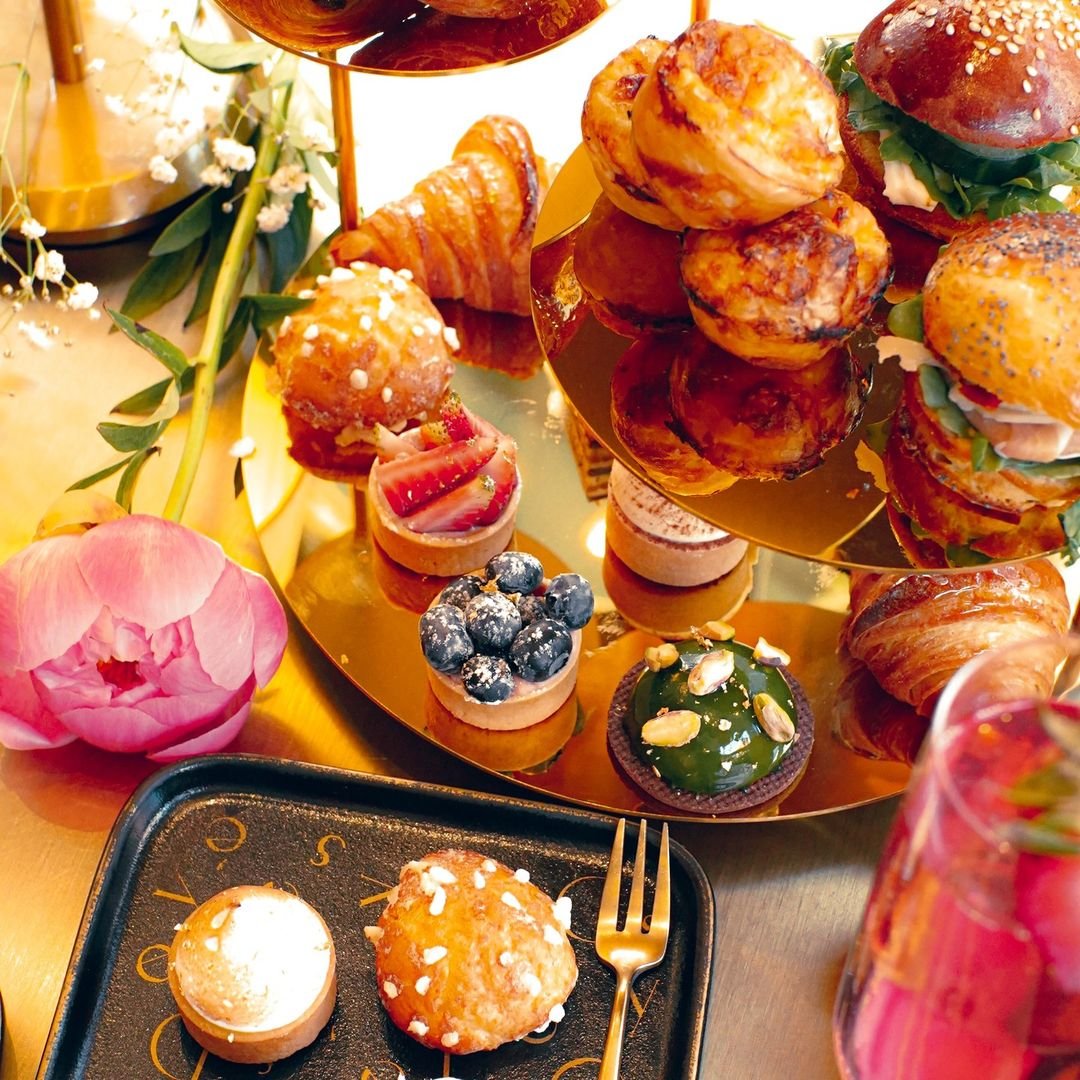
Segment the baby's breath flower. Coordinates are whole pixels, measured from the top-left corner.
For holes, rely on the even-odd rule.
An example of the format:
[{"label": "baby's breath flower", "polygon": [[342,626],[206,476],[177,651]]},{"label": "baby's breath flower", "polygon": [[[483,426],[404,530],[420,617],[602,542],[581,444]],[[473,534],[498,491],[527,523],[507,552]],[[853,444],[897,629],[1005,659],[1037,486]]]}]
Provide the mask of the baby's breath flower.
[{"label": "baby's breath flower", "polygon": [[174,158],[184,150],[185,141],[181,132],[175,125],[169,124],[159,129],[155,135],[154,142],[155,147],[165,158]]},{"label": "baby's breath flower", "polygon": [[267,233],[277,232],[287,224],[290,216],[290,209],[288,205],[280,203],[275,203],[262,207],[258,212],[256,220],[257,227],[260,232]]},{"label": "baby's breath flower", "polygon": [[46,234],[46,229],[42,224],[32,217],[25,217],[20,225],[20,233],[25,237],[32,239],[39,239]]},{"label": "baby's breath flower", "polygon": [[298,162],[280,166],[270,177],[267,183],[269,190],[276,195],[298,194],[306,189],[311,179],[310,174],[306,172]]},{"label": "baby's breath flower", "polygon": [[172,184],[177,178],[178,174],[176,168],[162,154],[156,154],[151,159],[149,165],[151,179],[166,184]]},{"label": "baby's breath flower", "polygon": [[227,187],[232,181],[232,174],[215,163],[211,163],[202,170],[199,175],[200,182],[206,186],[215,187]]},{"label": "baby's breath flower", "polygon": [[95,57],[88,62],[85,67],[86,73],[89,74],[97,73],[101,71],[105,68],[105,59],[100,57]]},{"label": "baby's breath flower", "polygon": [[114,115],[121,117],[128,116],[131,112],[131,108],[121,95],[107,94],[104,98],[104,103],[107,110]]},{"label": "baby's breath flower", "polygon": [[92,308],[98,299],[98,288],[90,282],[79,282],[68,292],[67,303],[72,310],[84,310]]},{"label": "baby's breath flower", "polygon": [[236,171],[248,171],[254,166],[256,154],[254,148],[243,144],[234,139],[225,137],[218,137],[213,140],[212,148],[215,159],[223,168],[232,169]]},{"label": "baby's breath flower", "polygon": [[307,118],[302,123],[299,136],[295,140],[296,145],[301,148],[324,153],[335,150],[335,145],[325,124],[312,118]]},{"label": "baby's breath flower", "polygon": [[64,258],[60,251],[50,250],[37,255],[34,266],[34,277],[46,282],[58,283],[62,282],[66,269]]},{"label": "baby's breath flower", "polygon": [[17,330],[33,345],[38,348],[47,349],[52,346],[53,342],[46,328],[38,323],[20,320],[17,324]]}]

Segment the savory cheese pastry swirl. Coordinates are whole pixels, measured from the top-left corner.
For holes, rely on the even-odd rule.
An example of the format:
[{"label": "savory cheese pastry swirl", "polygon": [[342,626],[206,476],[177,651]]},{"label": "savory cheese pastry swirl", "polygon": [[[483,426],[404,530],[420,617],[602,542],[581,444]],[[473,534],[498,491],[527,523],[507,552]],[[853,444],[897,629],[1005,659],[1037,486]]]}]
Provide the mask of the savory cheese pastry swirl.
[{"label": "savory cheese pastry swirl", "polygon": [[684,224],[701,229],[763,223],[817,199],[839,183],[843,169],[837,99],[824,75],[788,42],[757,26],[737,26],[713,20],[695,23],[666,49],[642,84],[634,104],[632,122],[634,144],[653,191]]},{"label": "savory cheese pastry swirl", "polygon": [[710,340],[750,362],[778,368],[800,368],[823,357],[864,322],[891,279],[891,260],[888,242],[870,211],[845,194],[835,191],[768,224],[745,231],[688,230],[683,239],[680,271],[695,323]]},{"label": "savory cheese pastry swirl", "polygon": [[691,314],[680,280],[678,266],[680,247],[678,234],[646,223],[620,210],[606,197],[601,194],[576,239],[574,250],[574,270],[598,320],[614,332],[634,338],[646,331],[662,331],[690,327]]},{"label": "savory cheese pastry swirl", "polygon": [[631,116],[638,91],[659,56],[668,46],[668,42],[651,37],[642,39],[622,51],[595,76],[590,85],[582,111],[581,126],[583,142],[602,190],[618,208],[645,222],[676,231],[684,227],[680,219],[662,204],[651,187],[648,175],[638,157],[632,137]]}]

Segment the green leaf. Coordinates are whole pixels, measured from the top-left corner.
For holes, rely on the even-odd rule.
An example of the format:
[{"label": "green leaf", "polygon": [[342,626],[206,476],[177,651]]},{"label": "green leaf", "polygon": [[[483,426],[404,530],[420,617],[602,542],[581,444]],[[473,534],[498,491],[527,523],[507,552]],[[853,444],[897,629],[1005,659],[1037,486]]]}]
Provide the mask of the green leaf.
[{"label": "green leaf", "polygon": [[109,412],[127,415],[149,415],[157,409],[163,400],[168,389],[174,382],[173,378],[168,378],[154,384],[114,405]]},{"label": "green leaf", "polygon": [[143,450],[153,445],[167,426],[167,421],[160,421],[149,425],[125,425],[112,422],[102,422],[97,425],[97,430],[109,445],[121,452],[126,452]]},{"label": "green leaf", "polygon": [[916,296],[895,305],[889,313],[887,320],[888,329],[893,335],[920,342],[924,341],[923,322],[923,295],[920,291]]},{"label": "green leaf", "polygon": [[161,451],[157,446],[151,446],[132,456],[123,473],[117,488],[116,502],[130,513],[135,484],[142,467],[151,455]]},{"label": "green leaf", "polygon": [[949,566],[958,568],[983,566],[993,561],[989,556],[977,551],[965,544],[948,544],[944,549]]},{"label": "green leaf", "polygon": [[219,368],[224,366],[239,349],[243,341],[254,315],[254,306],[249,302],[247,297],[242,297],[238,303],[236,309],[223,337],[219,363]]},{"label": "green leaf", "polygon": [[888,417],[883,420],[875,423],[868,423],[864,430],[864,441],[869,448],[880,457],[884,454],[885,447],[892,425],[892,418]]},{"label": "green leaf", "polygon": [[327,163],[332,167],[336,167],[336,161],[337,155],[325,154],[320,154],[313,151],[305,150],[300,153],[305,169],[330,199],[336,201],[337,197],[337,184],[334,176],[327,167]]},{"label": "green leaf", "polygon": [[924,401],[936,414],[939,421],[946,430],[958,436],[970,437],[974,430],[968,423],[961,409],[952,402],[948,395],[951,384],[948,377],[943,370],[931,364],[921,364],[918,370],[918,377]]},{"label": "green leaf", "polygon": [[198,264],[205,245],[196,243],[172,253],[151,258],[132,282],[121,306],[121,312],[133,319],[140,319],[152,313],[177,296],[190,281]]},{"label": "green leaf", "polygon": [[235,217],[226,214],[221,208],[221,203],[228,194],[223,192],[223,199],[212,203],[212,219],[207,253],[191,309],[185,319],[184,326],[188,327],[203,317],[209,309],[212,299],[213,291],[224,254],[231,236]]},{"label": "green leaf", "polygon": [[124,467],[132,459],[127,457],[104,468],[70,485],[66,490],[70,491],[85,489],[114,474]]},{"label": "green leaf", "polygon": [[293,295],[273,293],[248,294],[243,298],[251,304],[253,309],[252,324],[257,335],[261,335],[287,315],[311,305],[312,298],[301,298]]},{"label": "green leaf", "polygon": [[1069,565],[1075,563],[1080,556],[1080,501],[1076,501],[1058,516],[1064,532],[1066,544],[1063,554],[1065,562]]},{"label": "green leaf", "polygon": [[158,257],[180,251],[203,237],[210,229],[212,221],[212,214],[216,190],[211,190],[202,195],[192,203],[164,229],[149,251],[150,257]]},{"label": "green leaf", "polygon": [[285,227],[274,233],[260,234],[270,258],[269,292],[281,292],[302,264],[307,254],[313,214],[307,191],[294,196],[289,220]]},{"label": "green leaf", "polygon": [[1065,855],[1080,854],[1080,838],[1068,834],[1055,824],[1041,822],[1038,818],[1030,821],[1022,820],[1010,823],[1005,830],[1008,840],[1018,848],[1040,854],[1057,855]]},{"label": "green leaf", "polygon": [[134,342],[157,358],[172,374],[176,378],[180,378],[190,365],[186,356],[182,350],[162,336],[137,322],[126,314],[105,308],[115,325],[125,333]]},{"label": "green leaf", "polygon": [[223,74],[247,71],[261,65],[273,57],[275,50],[270,46],[262,42],[212,43],[198,41],[185,36],[174,23],[174,32],[179,35],[180,46],[184,53],[200,65],[212,71]]},{"label": "green leaf", "polygon": [[1076,784],[1063,774],[1058,765],[1054,764],[1034,771],[1023,777],[1008,790],[1009,801],[1018,806],[1042,809],[1049,808],[1077,794]]}]

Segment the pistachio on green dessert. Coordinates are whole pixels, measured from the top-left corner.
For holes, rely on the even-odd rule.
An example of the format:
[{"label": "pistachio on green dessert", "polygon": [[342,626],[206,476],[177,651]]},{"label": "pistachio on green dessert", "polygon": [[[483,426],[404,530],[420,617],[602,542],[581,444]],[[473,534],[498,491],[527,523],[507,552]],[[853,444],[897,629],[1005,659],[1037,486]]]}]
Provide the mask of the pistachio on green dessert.
[{"label": "pistachio on green dessert", "polygon": [[735,628],[729,623],[718,620],[710,620],[701,626],[690,628],[695,636],[699,635],[705,638],[716,641],[729,641],[735,637]]},{"label": "pistachio on green dessert", "polygon": [[[789,716],[798,719],[795,699],[781,669],[755,661],[751,647],[736,641],[725,642],[723,646],[693,638],[671,646],[676,650],[676,662],[657,670],[643,669],[634,687],[623,721],[633,751],[675,790],[708,795],[743,789],[778,769],[795,741],[779,742],[765,733],[751,703],[756,695],[766,694]],[[697,734],[678,745],[650,742],[644,729],[650,721],[682,712],[694,713],[701,721]],[[697,695],[692,692],[689,676],[705,658],[721,652],[731,656],[734,671],[711,692]],[[649,728],[649,735],[655,737],[655,728]]]},{"label": "pistachio on green dessert", "polygon": [[673,644],[665,642],[659,646],[646,648],[644,654],[644,660],[649,670],[655,672],[671,666],[676,663],[679,657],[678,651]]},{"label": "pistachio on green dessert", "polygon": [[793,739],[796,733],[795,725],[790,716],[769,693],[763,692],[755,695],[753,699],[754,712],[764,732],[774,741],[780,743],[788,743]]},{"label": "pistachio on green dessert", "polygon": [[701,716],[690,710],[661,711],[662,712],[642,726],[641,736],[644,741],[654,746],[679,747],[691,742],[699,733],[701,728]]},{"label": "pistachio on green dessert", "polygon": [[713,693],[727,682],[734,672],[735,664],[734,654],[731,650],[711,651],[699,659],[687,677],[688,689],[692,695],[701,696]]},{"label": "pistachio on green dessert", "polygon": [[788,666],[791,662],[791,656],[785,651],[772,645],[763,637],[759,637],[753,651],[754,659],[764,664]]}]

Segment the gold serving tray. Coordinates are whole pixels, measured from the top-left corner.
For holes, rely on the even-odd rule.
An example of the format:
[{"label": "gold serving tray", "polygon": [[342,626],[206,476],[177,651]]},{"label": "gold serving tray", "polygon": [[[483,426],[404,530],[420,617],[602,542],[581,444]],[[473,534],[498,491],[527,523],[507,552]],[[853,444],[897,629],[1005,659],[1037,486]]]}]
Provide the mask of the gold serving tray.
[{"label": "gold serving tray", "polygon": [[579,34],[619,0],[545,0],[538,10],[512,19],[469,18],[438,11],[419,0],[216,0],[219,6],[255,35],[282,48],[351,71],[405,75],[439,75],[498,66],[540,54]]},{"label": "gold serving tray", "polygon": [[[523,733],[485,733],[453,719],[434,701],[418,639],[417,618],[446,581],[413,574],[391,563],[367,537],[362,500],[351,486],[322,480],[301,470],[288,455],[288,438],[265,347],[252,362],[245,391],[242,429],[255,441],[255,452],[243,461],[244,481],[258,539],[272,572],[300,623],[347,678],[407,727],[457,757],[534,792],[603,811],[695,820],[744,821],[808,816],[842,810],[895,795],[907,785],[908,761],[877,760],[849,749],[833,736],[833,726],[851,727],[850,709],[836,705],[851,696],[837,692],[845,675],[836,657],[837,636],[847,604],[847,577],[834,570],[764,551],[757,560],[752,597],[732,619],[740,639],[754,642],[760,634],[792,653],[792,668],[808,693],[816,715],[816,740],[804,778],[777,806],[724,818],[701,818],[654,804],[623,780],[608,755],[605,735],[608,703],[619,679],[659,637],[635,627],[609,599],[607,581],[638,604],[637,622],[675,594],[690,623],[726,614],[708,607],[714,595],[706,590],[666,590],[634,578],[604,554],[604,501],[588,498],[572,445],[572,422],[559,386],[533,346],[532,360],[519,358],[515,375],[460,363],[454,385],[469,406],[518,440],[523,492],[515,544],[538,554],[549,574],[570,568],[588,577],[597,595],[597,614],[586,629],[576,698],[547,721]],[[462,328],[463,352],[489,344],[475,325],[489,317],[449,304],[445,317]],[[505,316],[493,321],[505,329]]]}]

